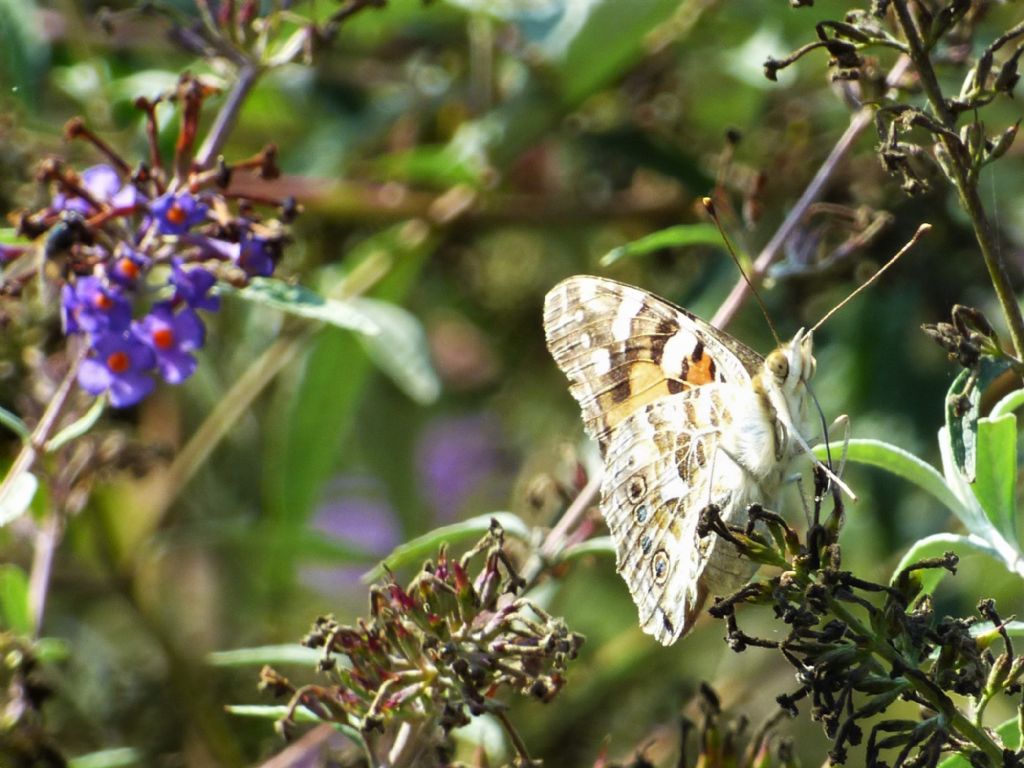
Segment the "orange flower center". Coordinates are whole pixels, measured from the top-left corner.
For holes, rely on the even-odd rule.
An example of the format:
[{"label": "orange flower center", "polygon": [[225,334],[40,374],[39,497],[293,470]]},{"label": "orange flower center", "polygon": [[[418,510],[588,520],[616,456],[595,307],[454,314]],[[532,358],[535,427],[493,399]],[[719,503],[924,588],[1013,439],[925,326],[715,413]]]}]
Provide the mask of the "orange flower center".
[{"label": "orange flower center", "polygon": [[187,215],[185,209],[179,204],[175,202],[169,208],[166,215],[169,222],[176,225],[184,224]]},{"label": "orange flower center", "polygon": [[129,258],[125,257],[120,259],[117,263],[117,269],[120,274],[126,278],[134,280],[139,275],[139,268],[137,264]]},{"label": "orange flower center", "polygon": [[174,334],[172,328],[165,327],[153,331],[152,336],[153,343],[160,349],[167,349],[172,347],[174,343]]},{"label": "orange flower center", "polygon": [[94,306],[101,311],[106,311],[112,308],[114,301],[108,296],[101,292],[97,292],[94,299]]},{"label": "orange flower center", "polygon": [[109,355],[107,359],[107,366],[114,374],[120,374],[126,372],[130,366],[130,359],[127,353],[122,351],[118,351]]}]

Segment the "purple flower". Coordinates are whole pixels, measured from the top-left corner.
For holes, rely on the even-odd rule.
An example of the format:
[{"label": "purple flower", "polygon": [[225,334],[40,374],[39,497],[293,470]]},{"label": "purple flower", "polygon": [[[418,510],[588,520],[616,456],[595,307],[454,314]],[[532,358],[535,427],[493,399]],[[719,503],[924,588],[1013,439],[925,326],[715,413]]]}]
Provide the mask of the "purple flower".
[{"label": "purple flower", "polygon": [[155,360],[153,351],[127,334],[108,333],[98,337],[93,344],[92,355],[82,362],[78,375],[78,382],[84,389],[94,395],[109,392],[111,404],[115,407],[128,407],[138,402],[153,390],[154,382],[145,372],[153,367]]},{"label": "purple flower", "polygon": [[115,257],[105,263],[105,272],[109,280],[125,288],[133,288],[140,277],[150,265],[151,260],[143,254],[121,244],[116,253]]},{"label": "purple flower", "polygon": [[[101,164],[88,168],[82,172],[80,178],[81,187],[85,190],[98,202],[104,203],[113,202],[115,197],[122,189],[122,182],[119,175],[111,165]],[[72,210],[87,216],[95,212],[92,205],[82,198],[61,192],[54,196],[52,206],[53,210]]]},{"label": "purple flower", "polygon": [[241,269],[251,276],[269,277],[273,274],[275,266],[274,254],[276,249],[276,243],[261,237],[253,235],[246,238],[240,245],[237,256],[236,262]]},{"label": "purple flower", "polygon": [[184,303],[192,309],[201,309],[209,311],[217,311],[220,306],[220,298],[209,293],[216,282],[214,275],[202,267],[195,267],[186,271],[182,266],[181,261],[176,259],[173,263],[170,283],[174,288],[172,303]]},{"label": "purple flower", "polygon": [[150,314],[133,324],[133,332],[138,339],[153,351],[161,377],[170,384],[179,384],[188,378],[195,370],[197,362],[191,351],[201,347],[205,339],[205,327],[194,310],[186,308],[175,314],[165,302],[155,306]]},{"label": "purple flower", "polygon": [[93,334],[111,332],[118,333],[128,329],[131,319],[131,305],[119,292],[115,286],[105,286],[99,278],[88,276],[79,278],[73,286],[66,284],[62,290],[62,318],[66,334],[84,331]]},{"label": "purple flower", "polygon": [[209,207],[199,201],[196,197],[188,193],[166,193],[153,201],[150,206],[150,211],[156,221],[158,230],[161,234],[172,235],[180,235],[206,220]]}]

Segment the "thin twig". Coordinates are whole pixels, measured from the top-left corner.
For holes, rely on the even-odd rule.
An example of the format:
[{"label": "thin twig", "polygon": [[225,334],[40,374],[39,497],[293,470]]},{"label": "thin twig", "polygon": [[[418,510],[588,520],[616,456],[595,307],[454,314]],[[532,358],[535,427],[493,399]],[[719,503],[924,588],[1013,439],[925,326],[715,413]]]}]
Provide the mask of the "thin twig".
[{"label": "thin twig", "polygon": [[200,169],[208,168],[220,152],[234,127],[245,100],[256,83],[263,70],[254,63],[248,62],[240,68],[238,76],[203,143],[196,157],[196,163]]},{"label": "thin twig", "polygon": [[88,347],[83,344],[81,349],[76,353],[63,380],[47,406],[40,420],[12,464],[0,487],[0,499],[4,499],[9,494],[15,479],[33,466],[39,454],[49,439],[51,432],[56,425],[77,377],[78,370],[88,351]]},{"label": "thin twig", "polygon": [[34,549],[28,586],[28,603],[34,637],[39,637],[41,633],[54,557],[57,547],[62,525],[62,520],[58,510],[52,509],[37,532],[34,543]]},{"label": "thin twig", "polygon": [[[870,125],[875,111],[871,106],[864,106],[853,115],[847,128],[778,229],[753,262],[750,279],[756,283],[779,255],[785,242],[802,220],[807,210],[819,197],[823,188],[862,131]],[[739,279],[712,319],[712,324],[720,328],[728,324],[740,307],[748,294],[749,288],[745,280]],[[899,81],[911,61],[907,56],[901,56],[888,75],[887,81],[890,85]]]}]

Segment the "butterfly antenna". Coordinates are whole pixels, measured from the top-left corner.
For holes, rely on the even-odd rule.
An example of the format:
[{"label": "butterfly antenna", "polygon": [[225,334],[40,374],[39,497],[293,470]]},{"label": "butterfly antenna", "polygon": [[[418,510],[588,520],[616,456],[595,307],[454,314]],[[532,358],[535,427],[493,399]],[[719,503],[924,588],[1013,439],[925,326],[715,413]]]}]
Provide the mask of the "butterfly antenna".
[{"label": "butterfly antenna", "polygon": [[746,273],[731,243],[717,214],[713,200],[709,197],[703,197],[702,203],[709,216],[715,224],[726,247],[741,275],[755,297],[759,305],[774,338],[777,346],[781,346],[781,340],[768,312],[765,304],[760,294]]},{"label": "butterfly antenna", "polygon": [[927,223],[923,223],[918,228],[913,237],[885,264],[874,273],[871,277],[852,292],[838,304],[830,310],[811,328],[810,332],[813,332],[845,306],[860,293],[872,284],[899,259],[913,247],[924,234],[931,230],[932,226]]}]

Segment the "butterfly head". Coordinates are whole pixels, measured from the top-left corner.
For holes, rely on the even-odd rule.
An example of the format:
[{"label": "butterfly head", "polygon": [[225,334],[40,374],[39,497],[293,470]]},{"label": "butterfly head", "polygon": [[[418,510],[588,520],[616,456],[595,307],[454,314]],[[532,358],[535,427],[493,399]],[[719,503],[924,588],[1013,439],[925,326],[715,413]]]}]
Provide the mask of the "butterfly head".
[{"label": "butterfly head", "polygon": [[796,392],[803,389],[803,385],[814,375],[816,364],[813,355],[812,332],[800,329],[791,341],[781,345],[768,355],[765,361],[765,378],[775,386],[787,392]]}]

